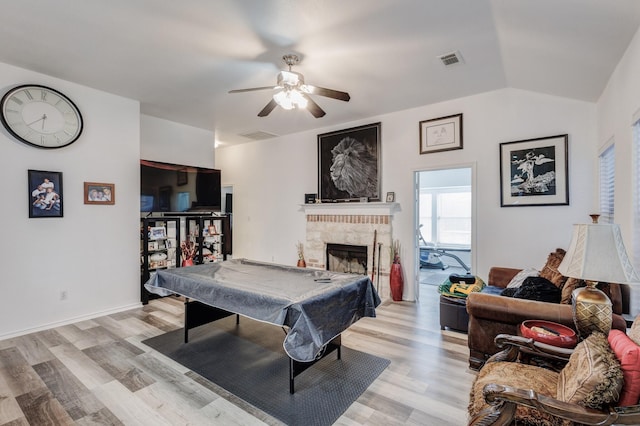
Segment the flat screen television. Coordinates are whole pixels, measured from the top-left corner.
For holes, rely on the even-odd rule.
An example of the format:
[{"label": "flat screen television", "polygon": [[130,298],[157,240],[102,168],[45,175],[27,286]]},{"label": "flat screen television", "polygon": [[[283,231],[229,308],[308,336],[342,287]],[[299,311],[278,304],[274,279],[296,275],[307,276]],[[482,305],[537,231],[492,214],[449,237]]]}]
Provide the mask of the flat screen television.
[{"label": "flat screen television", "polygon": [[141,212],[176,212],[209,211],[217,212],[221,210],[221,170],[145,160],[140,160],[140,180],[141,184],[140,199],[140,206]]}]

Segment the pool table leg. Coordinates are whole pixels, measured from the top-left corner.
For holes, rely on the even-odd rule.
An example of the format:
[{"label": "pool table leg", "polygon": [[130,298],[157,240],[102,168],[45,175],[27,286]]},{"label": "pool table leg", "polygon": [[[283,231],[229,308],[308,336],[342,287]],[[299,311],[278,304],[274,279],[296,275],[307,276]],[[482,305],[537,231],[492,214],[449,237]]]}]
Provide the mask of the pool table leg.
[{"label": "pool table leg", "polygon": [[337,359],[341,359],[341,336],[339,335],[326,344],[320,357],[314,361],[306,362],[299,362],[289,357],[289,391],[291,395],[295,392],[295,377],[335,350],[337,353]]}]

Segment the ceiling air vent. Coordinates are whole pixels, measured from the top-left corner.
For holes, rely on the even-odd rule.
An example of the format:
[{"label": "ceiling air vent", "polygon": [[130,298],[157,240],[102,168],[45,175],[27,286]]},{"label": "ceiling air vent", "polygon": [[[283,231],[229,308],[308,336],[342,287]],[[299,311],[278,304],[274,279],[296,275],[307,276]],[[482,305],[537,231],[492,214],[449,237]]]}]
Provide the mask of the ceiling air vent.
[{"label": "ceiling air vent", "polygon": [[263,131],[254,131],[256,132],[252,132],[241,134],[239,135],[246,138],[254,140],[263,140],[272,138],[278,136],[278,135],[270,133]]},{"label": "ceiling air vent", "polygon": [[459,51],[455,51],[450,53],[449,53],[439,56],[439,58],[445,66],[451,66],[457,64],[464,63],[463,59]]}]

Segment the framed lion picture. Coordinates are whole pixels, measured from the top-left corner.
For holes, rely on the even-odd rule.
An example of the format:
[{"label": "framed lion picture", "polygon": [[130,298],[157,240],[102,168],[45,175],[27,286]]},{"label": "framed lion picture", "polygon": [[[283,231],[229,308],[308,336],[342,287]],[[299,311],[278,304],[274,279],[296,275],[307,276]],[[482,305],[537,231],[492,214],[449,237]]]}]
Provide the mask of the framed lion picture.
[{"label": "framed lion picture", "polygon": [[331,132],[318,135],[318,198],[323,202],[352,201],[359,201],[365,198],[369,201],[380,201],[380,183],[381,169],[380,165],[381,123],[372,124]]}]

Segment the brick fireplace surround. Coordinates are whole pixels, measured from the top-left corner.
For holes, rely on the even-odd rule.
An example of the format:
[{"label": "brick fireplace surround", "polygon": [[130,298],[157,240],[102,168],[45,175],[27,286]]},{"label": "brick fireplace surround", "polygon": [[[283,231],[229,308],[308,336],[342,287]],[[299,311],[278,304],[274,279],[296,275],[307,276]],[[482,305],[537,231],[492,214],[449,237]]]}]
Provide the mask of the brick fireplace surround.
[{"label": "brick fireplace surround", "polygon": [[[390,298],[389,281],[389,273],[391,260],[390,249],[393,238],[392,229],[393,214],[398,207],[397,203],[386,203],[373,202],[369,203],[311,204],[303,205],[306,218],[306,230],[305,253],[307,267],[326,270],[326,246],[331,243],[336,244],[367,246],[367,274],[371,279],[372,275],[374,230],[376,235],[375,272],[373,282],[383,300]],[[380,271],[380,278],[378,282],[378,267]],[[380,255],[377,253],[380,246]]]}]

